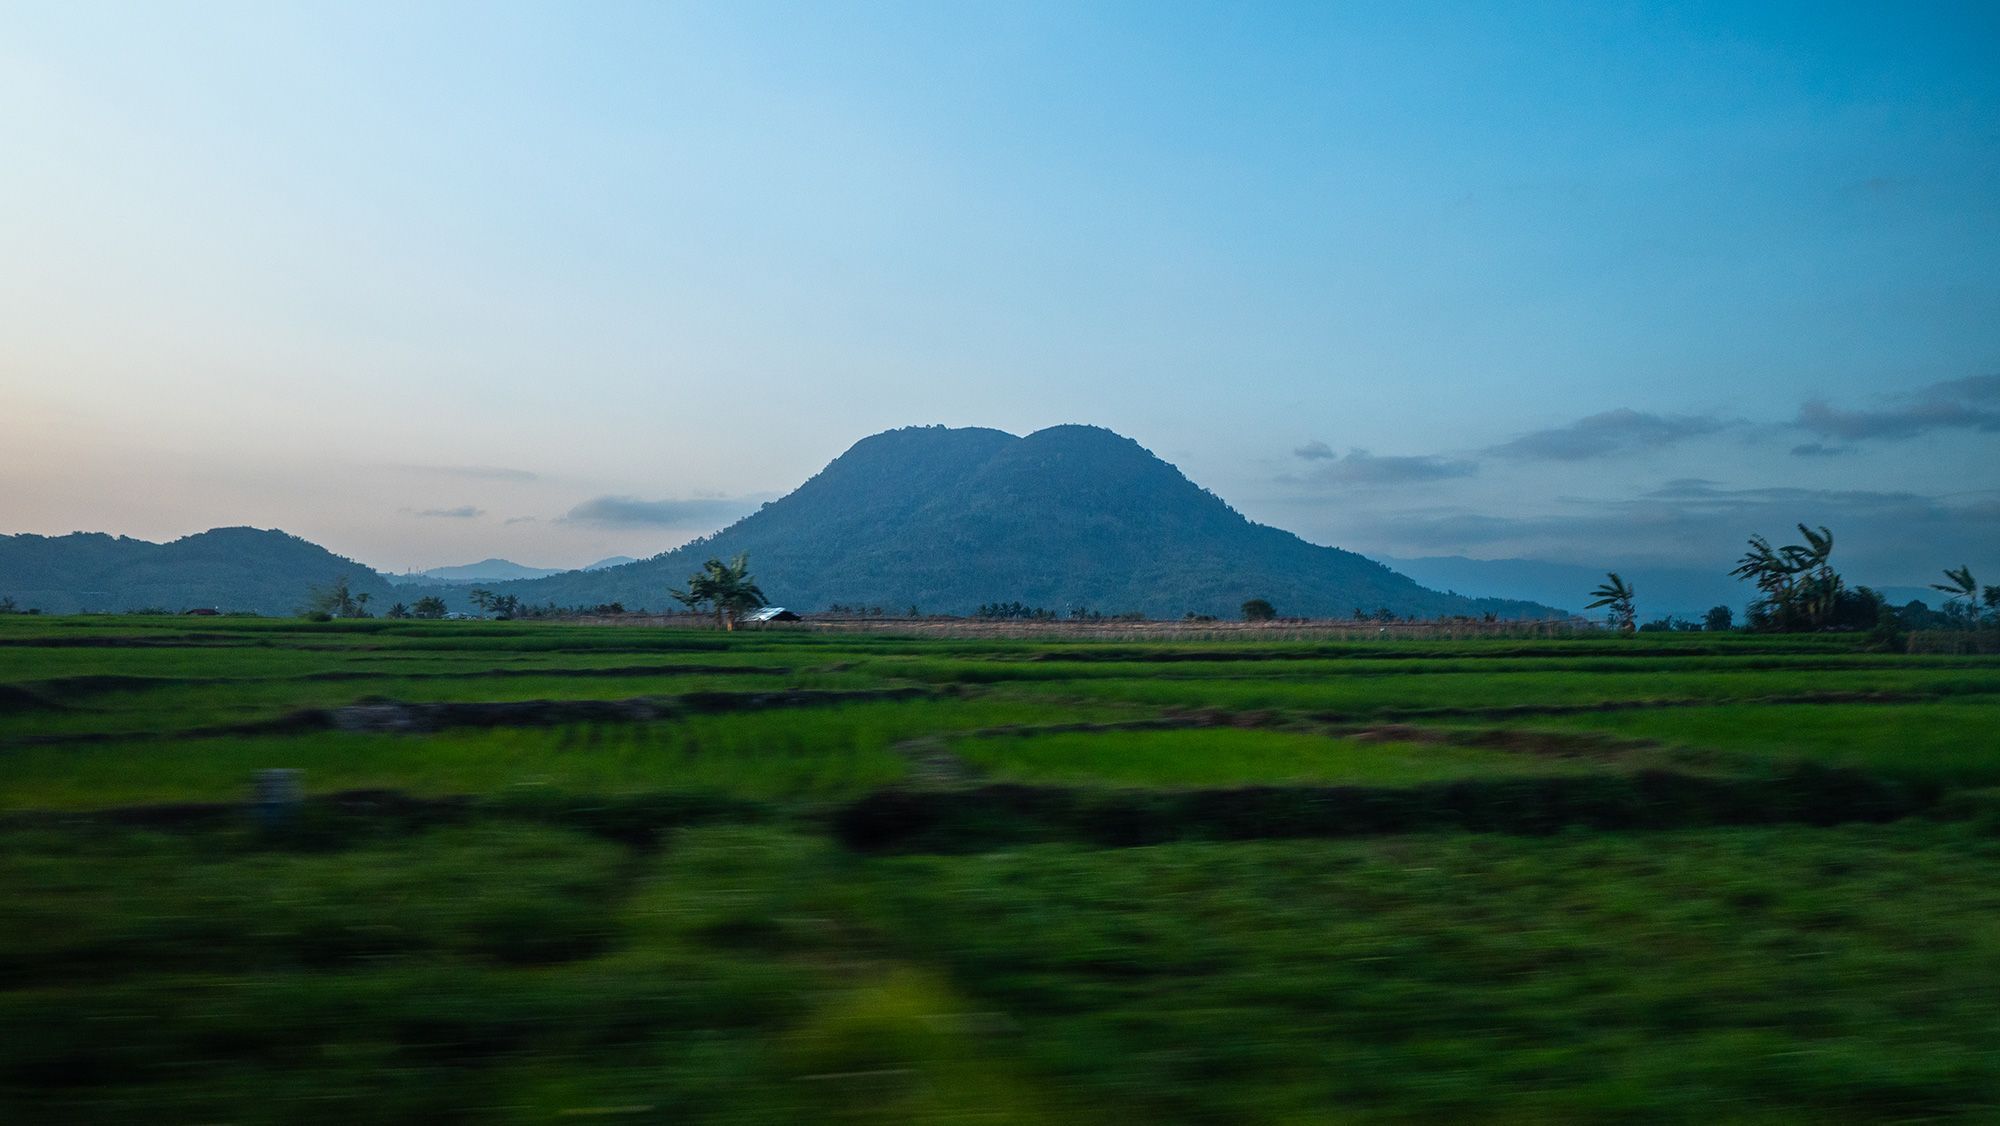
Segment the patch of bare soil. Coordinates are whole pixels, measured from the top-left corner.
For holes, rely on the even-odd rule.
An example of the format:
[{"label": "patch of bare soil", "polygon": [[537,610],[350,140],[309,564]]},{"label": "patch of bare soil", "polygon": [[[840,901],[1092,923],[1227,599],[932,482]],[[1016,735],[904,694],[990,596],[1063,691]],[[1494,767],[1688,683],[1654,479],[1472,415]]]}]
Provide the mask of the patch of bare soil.
[{"label": "patch of bare soil", "polygon": [[911,761],[911,770],[907,784],[920,788],[948,788],[972,784],[979,780],[980,772],[951,751],[942,738],[924,737],[897,744],[893,749]]},{"label": "patch of bare soil", "polygon": [[1449,745],[1473,747],[1556,758],[1612,760],[1637,751],[1661,749],[1666,745],[1653,740],[1624,737],[1595,732],[1560,732],[1510,728],[1462,729],[1436,728],[1402,724],[1387,724],[1349,728],[1331,727],[1327,733],[1362,742],[1400,742],[1427,745]]}]

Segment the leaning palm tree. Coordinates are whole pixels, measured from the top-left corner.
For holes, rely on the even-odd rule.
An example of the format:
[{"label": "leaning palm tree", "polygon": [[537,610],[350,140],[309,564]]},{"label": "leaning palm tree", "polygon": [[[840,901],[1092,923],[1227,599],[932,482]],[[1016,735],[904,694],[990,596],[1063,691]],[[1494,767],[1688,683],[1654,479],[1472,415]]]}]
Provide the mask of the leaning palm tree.
[{"label": "leaning palm tree", "polygon": [[1587,605],[1587,609],[1608,608],[1607,623],[1624,632],[1636,631],[1636,609],[1634,603],[1634,591],[1616,572],[1607,573],[1607,581],[1590,593],[1596,600]]},{"label": "leaning palm tree", "polygon": [[1758,590],[1774,601],[1779,600],[1791,583],[1791,563],[1761,535],[1751,535],[1748,542],[1750,547],[1731,574],[1754,582]]},{"label": "leaning palm tree", "polygon": [[[1976,619],[1976,600],[1979,595],[1979,587],[1967,564],[1955,570],[1945,569],[1944,574],[1951,584],[1931,584],[1932,588],[1948,595],[1947,612],[1956,617],[1961,615]],[[1964,599],[1963,606],[1958,605],[1960,599]]]},{"label": "leaning palm tree", "polygon": [[747,554],[739,554],[729,564],[713,558],[705,563],[702,570],[691,576],[685,590],[670,590],[669,595],[693,611],[712,605],[716,613],[718,624],[726,630],[733,630],[737,620],[745,612],[765,605],[765,596],[747,572]]},{"label": "leaning palm tree", "polygon": [[1796,573],[1803,576],[1796,590],[1797,611],[1809,627],[1824,628],[1831,622],[1837,610],[1843,583],[1841,577],[1831,568],[1829,560],[1833,542],[1831,531],[1822,525],[1817,534],[1803,524],[1797,524],[1808,545],[1801,547],[1789,547],[1785,550],[1794,563]]}]

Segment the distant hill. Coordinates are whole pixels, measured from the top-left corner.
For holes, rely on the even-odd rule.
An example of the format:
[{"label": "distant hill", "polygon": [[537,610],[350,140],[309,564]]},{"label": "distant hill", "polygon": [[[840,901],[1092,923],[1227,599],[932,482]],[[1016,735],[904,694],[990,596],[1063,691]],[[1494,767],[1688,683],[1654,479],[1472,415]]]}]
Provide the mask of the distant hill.
[{"label": "distant hill", "polygon": [[465,584],[537,578],[564,573],[566,569],[530,567],[499,558],[489,558],[477,563],[441,567],[390,577],[392,582],[401,585],[436,583],[453,584]]},{"label": "distant hill", "polygon": [[637,562],[632,556],[613,556],[576,569],[531,567],[500,558],[490,558],[477,563],[442,567],[388,576],[389,581],[400,587],[454,586],[476,584],[486,584],[544,577],[568,573],[573,570],[595,571]]},{"label": "distant hill", "polygon": [[1729,563],[1710,571],[1688,568],[1605,566],[1523,559],[1477,560],[1456,556],[1390,559],[1384,561],[1420,582],[1445,589],[1477,590],[1501,596],[1527,599],[1579,610],[1591,600],[1588,593],[1604,581],[1608,570],[1616,570],[1637,592],[1641,621],[1672,614],[1697,619],[1714,605],[1727,605],[1739,614],[1755,591],[1728,575]]},{"label": "distant hill", "polygon": [[49,613],[157,608],[173,611],[202,607],[288,615],[305,604],[314,590],[344,576],[355,593],[369,593],[380,608],[388,606],[393,589],[386,579],[366,566],[284,532],[241,527],[215,529],[163,544],[99,533],[76,533],[64,536],[0,535],[0,597],[11,597],[22,609],[37,608]]},{"label": "distant hill", "polygon": [[773,603],[813,610],[839,603],[964,614],[987,602],[1020,602],[1065,613],[1075,607],[1174,618],[1191,611],[1234,618],[1245,599],[1266,598],[1285,616],[1342,616],[1385,607],[1400,615],[1482,614],[1532,618],[1557,612],[1535,602],[1442,594],[1352,552],[1307,543],[1289,532],[1253,523],[1135,442],[1101,428],[1066,424],[1021,437],[990,429],[908,428],[866,437],[790,494],[712,536],[650,559],[594,572],[576,572],[496,586],[532,604],[578,605],[617,601],[629,607],[665,608],[668,588],[681,585],[706,559],[748,552],[756,579]]}]

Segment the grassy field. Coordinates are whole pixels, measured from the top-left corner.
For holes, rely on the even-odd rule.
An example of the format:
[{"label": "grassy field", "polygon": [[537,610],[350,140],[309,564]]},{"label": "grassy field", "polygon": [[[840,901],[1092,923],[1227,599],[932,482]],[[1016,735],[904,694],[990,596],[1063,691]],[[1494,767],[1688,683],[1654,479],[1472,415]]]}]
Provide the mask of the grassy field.
[{"label": "grassy field", "polygon": [[[776,631],[739,634],[547,624],[11,617],[0,629],[0,1122],[163,1122],[923,1121],[1092,1122],[1995,1120],[2000,1110],[2000,658],[1867,653],[1859,638],[1682,635],[1534,640],[978,637]],[[306,801],[267,820],[248,800],[257,770],[301,769]]]}]

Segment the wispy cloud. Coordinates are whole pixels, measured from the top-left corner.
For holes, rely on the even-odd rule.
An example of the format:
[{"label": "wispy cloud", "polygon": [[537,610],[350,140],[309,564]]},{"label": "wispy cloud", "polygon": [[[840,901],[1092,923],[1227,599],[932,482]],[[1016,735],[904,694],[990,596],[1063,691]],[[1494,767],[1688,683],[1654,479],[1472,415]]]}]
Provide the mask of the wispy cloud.
[{"label": "wispy cloud", "polygon": [[1298,458],[1310,461],[1334,459],[1337,455],[1325,442],[1314,440],[1294,449],[1293,453]]},{"label": "wispy cloud", "polygon": [[402,464],[393,464],[388,467],[403,473],[481,480],[523,483],[539,480],[539,474],[516,468],[489,466],[465,466]]},{"label": "wispy cloud", "polygon": [[1585,417],[1568,425],[1531,432],[1485,451],[1495,457],[1531,460],[1580,461],[1657,448],[1720,431],[1732,424],[1712,415],[1664,415],[1621,408]]},{"label": "wispy cloud", "polygon": [[1324,459],[1316,455],[1309,459],[1320,463],[1307,475],[1281,477],[1280,481],[1291,484],[1391,485],[1469,477],[1477,471],[1477,465],[1470,461],[1433,455],[1411,456],[1377,456],[1365,450],[1355,449],[1343,457],[1328,452]]},{"label": "wispy cloud", "polygon": [[1811,400],[1801,406],[1795,426],[1820,436],[1848,441],[1907,439],[1938,430],[1967,429],[1985,433],[2000,433],[2000,375],[1984,375],[1937,383],[1907,394],[1890,397],[1882,406],[1872,409],[1842,410],[1823,400]]},{"label": "wispy cloud", "polygon": [[695,498],[648,500],[622,495],[608,495],[586,500],[558,519],[568,522],[621,526],[675,527],[724,521],[743,514],[755,507],[756,500],[748,498]]},{"label": "wispy cloud", "polygon": [[472,519],[484,516],[485,510],[469,504],[449,508],[413,509],[401,510],[417,518],[468,519]]},{"label": "wispy cloud", "polygon": [[1985,402],[2000,402],[2000,374],[1988,374],[1940,382],[1932,385],[1919,394],[1927,396]]}]

